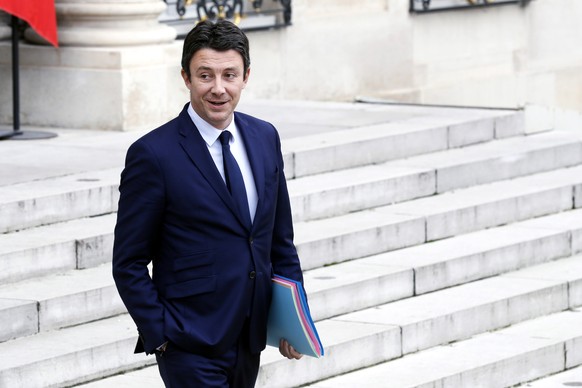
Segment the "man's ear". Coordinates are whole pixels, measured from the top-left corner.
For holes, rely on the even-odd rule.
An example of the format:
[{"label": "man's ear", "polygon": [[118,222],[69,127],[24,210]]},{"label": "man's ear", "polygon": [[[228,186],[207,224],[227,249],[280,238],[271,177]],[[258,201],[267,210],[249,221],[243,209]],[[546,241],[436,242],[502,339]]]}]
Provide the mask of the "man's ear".
[{"label": "man's ear", "polygon": [[250,75],[250,69],[251,71],[250,67],[249,67],[244,75],[244,84],[243,89],[245,85],[246,86],[247,83]]},{"label": "man's ear", "polygon": [[181,75],[187,88],[189,89],[191,88],[191,84],[190,79],[188,75],[184,69],[181,69]]}]

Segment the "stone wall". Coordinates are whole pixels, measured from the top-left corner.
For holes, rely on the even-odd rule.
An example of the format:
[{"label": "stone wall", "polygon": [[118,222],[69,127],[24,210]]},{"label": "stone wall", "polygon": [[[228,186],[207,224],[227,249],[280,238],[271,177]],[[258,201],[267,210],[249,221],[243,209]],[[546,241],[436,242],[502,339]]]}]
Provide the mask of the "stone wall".
[{"label": "stone wall", "polygon": [[578,0],[533,0],[525,7],[514,5],[427,14],[409,14],[406,0],[330,1],[294,0],[293,27],[271,33],[258,32],[250,34],[254,64],[252,81],[247,91],[252,97],[265,98],[334,100],[353,100],[357,95],[402,102],[511,108],[523,108],[527,110],[531,130],[580,125],[582,121],[582,3]]}]

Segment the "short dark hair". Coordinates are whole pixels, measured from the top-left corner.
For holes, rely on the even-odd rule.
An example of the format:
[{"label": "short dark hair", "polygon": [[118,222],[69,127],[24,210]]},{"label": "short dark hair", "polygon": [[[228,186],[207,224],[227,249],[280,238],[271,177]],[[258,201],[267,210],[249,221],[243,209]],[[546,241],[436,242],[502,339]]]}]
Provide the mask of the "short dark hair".
[{"label": "short dark hair", "polygon": [[208,48],[218,51],[227,51],[232,49],[238,52],[241,56],[243,60],[244,72],[245,77],[250,64],[249,45],[247,36],[236,25],[229,21],[220,18],[216,23],[209,20],[199,22],[187,35],[184,41],[181,65],[186,74],[190,79],[190,63],[192,58],[197,51],[201,49]]}]

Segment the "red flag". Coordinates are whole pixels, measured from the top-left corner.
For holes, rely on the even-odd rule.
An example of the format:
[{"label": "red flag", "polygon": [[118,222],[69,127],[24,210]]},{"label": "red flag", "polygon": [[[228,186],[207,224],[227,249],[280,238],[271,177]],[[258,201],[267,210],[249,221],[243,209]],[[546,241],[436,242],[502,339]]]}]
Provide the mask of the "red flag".
[{"label": "red flag", "polygon": [[57,48],[58,46],[57,26],[54,0],[0,0],[0,8],[11,14],[16,16],[24,20],[41,36]]}]

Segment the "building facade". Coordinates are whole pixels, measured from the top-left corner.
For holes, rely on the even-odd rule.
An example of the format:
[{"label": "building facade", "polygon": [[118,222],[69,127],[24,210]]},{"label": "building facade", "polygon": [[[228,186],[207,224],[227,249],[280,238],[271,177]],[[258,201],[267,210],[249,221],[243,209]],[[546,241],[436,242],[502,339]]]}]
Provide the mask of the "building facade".
[{"label": "building facade", "polygon": [[[292,0],[290,25],[273,28],[252,28],[270,13],[255,14],[252,1],[244,0],[247,12],[238,20],[244,28],[246,22],[251,45],[252,72],[244,98],[349,101],[357,99],[440,105],[476,106],[525,109],[529,130],[582,126],[582,5],[579,0],[541,0],[519,1],[497,0],[508,4],[496,4],[482,0],[432,0],[432,6],[438,8],[440,3],[460,7],[438,12],[421,12],[417,0]],[[179,72],[181,48],[180,32],[164,18],[172,4],[157,0],[56,0],[60,49],[47,46],[29,29],[25,34],[26,41],[20,45],[21,110],[23,125],[114,130],[150,128],[174,116],[187,97]],[[0,124],[8,124],[12,121],[10,75],[10,40],[5,27],[0,31],[0,100]]]}]

